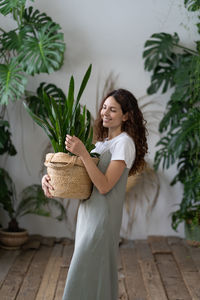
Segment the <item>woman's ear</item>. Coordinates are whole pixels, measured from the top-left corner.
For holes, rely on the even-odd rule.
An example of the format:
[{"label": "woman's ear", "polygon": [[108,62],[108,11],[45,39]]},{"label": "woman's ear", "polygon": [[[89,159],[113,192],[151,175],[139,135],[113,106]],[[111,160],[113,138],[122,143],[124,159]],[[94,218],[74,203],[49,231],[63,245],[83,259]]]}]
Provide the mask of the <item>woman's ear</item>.
[{"label": "woman's ear", "polygon": [[122,120],[123,118],[123,121],[127,121],[128,119],[128,112],[126,112],[123,116]]}]

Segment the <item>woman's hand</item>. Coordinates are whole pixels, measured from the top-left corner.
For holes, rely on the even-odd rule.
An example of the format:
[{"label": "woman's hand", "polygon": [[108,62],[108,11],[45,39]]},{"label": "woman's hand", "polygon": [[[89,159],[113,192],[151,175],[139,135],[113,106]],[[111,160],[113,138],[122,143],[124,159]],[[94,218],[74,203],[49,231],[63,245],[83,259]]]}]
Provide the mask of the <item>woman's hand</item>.
[{"label": "woman's hand", "polygon": [[75,136],[66,135],[65,145],[66,149],[67,150],[76,155],[81,157],[84,153],[88,152],[87,151],[83,143],[80,139]]},{"label": "woman's hand", "polygon": [[50,176],[47,174],[42,177],[42,182],[41,180],[42,184],[42,188],[44,192],[45,196],[47,196],[49,198],[53,197],[52,196],[49,190],[53,190],[53,188],[51,184],[49,183],[50,179]]}]

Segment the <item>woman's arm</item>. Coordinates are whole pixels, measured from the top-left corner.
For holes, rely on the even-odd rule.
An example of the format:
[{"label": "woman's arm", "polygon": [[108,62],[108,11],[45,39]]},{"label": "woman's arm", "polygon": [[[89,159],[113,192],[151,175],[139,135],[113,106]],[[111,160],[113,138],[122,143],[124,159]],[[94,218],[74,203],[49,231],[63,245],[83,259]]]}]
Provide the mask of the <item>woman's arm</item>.
[{"label": "woman's arm", "polygon": [[123,160],[111,161],[104,175],[98,168],[92,159],[90,155],[86,149],[83,143],[76,137],[67,135],[65,143],[66,147],[67,150],[80,157],[84,164],[89,176],[91,179],[93,183],[101,194],[105,194],[109,192],[114,186],[117,182],[121,176],[126,166],[125,162]]}]

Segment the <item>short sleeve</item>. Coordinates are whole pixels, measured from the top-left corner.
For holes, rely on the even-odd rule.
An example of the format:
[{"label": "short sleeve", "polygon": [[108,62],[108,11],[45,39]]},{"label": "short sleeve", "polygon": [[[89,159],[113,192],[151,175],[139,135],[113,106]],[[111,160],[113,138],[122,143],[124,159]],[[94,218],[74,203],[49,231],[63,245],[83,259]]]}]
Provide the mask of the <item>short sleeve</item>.
[{"label": "short sleeve", "polygon": [[131,138],[127,137],[126,137],[117,141],[113,146],[111,152],[111,160],[124,160],[126,164],[126,166],[129,170],[131,168],[135,159],[136,152],[135,147],[135,145]]}]

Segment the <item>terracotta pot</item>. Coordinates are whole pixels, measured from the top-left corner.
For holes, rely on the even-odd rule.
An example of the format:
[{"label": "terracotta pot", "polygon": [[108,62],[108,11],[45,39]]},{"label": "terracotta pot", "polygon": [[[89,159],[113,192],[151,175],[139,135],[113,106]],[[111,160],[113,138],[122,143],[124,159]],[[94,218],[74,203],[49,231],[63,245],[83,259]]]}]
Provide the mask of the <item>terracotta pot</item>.
[{"label": "terracotta pot", "polygon": [[10,249],[12,248],[15,249],[20,248],[20,246],[24,244],[28,239],[28,234],[27,230],[25,230],[18,232],[10,232],[4,229],[1,229],[0,232],[0,241],[4,248],[4,246]]}]

